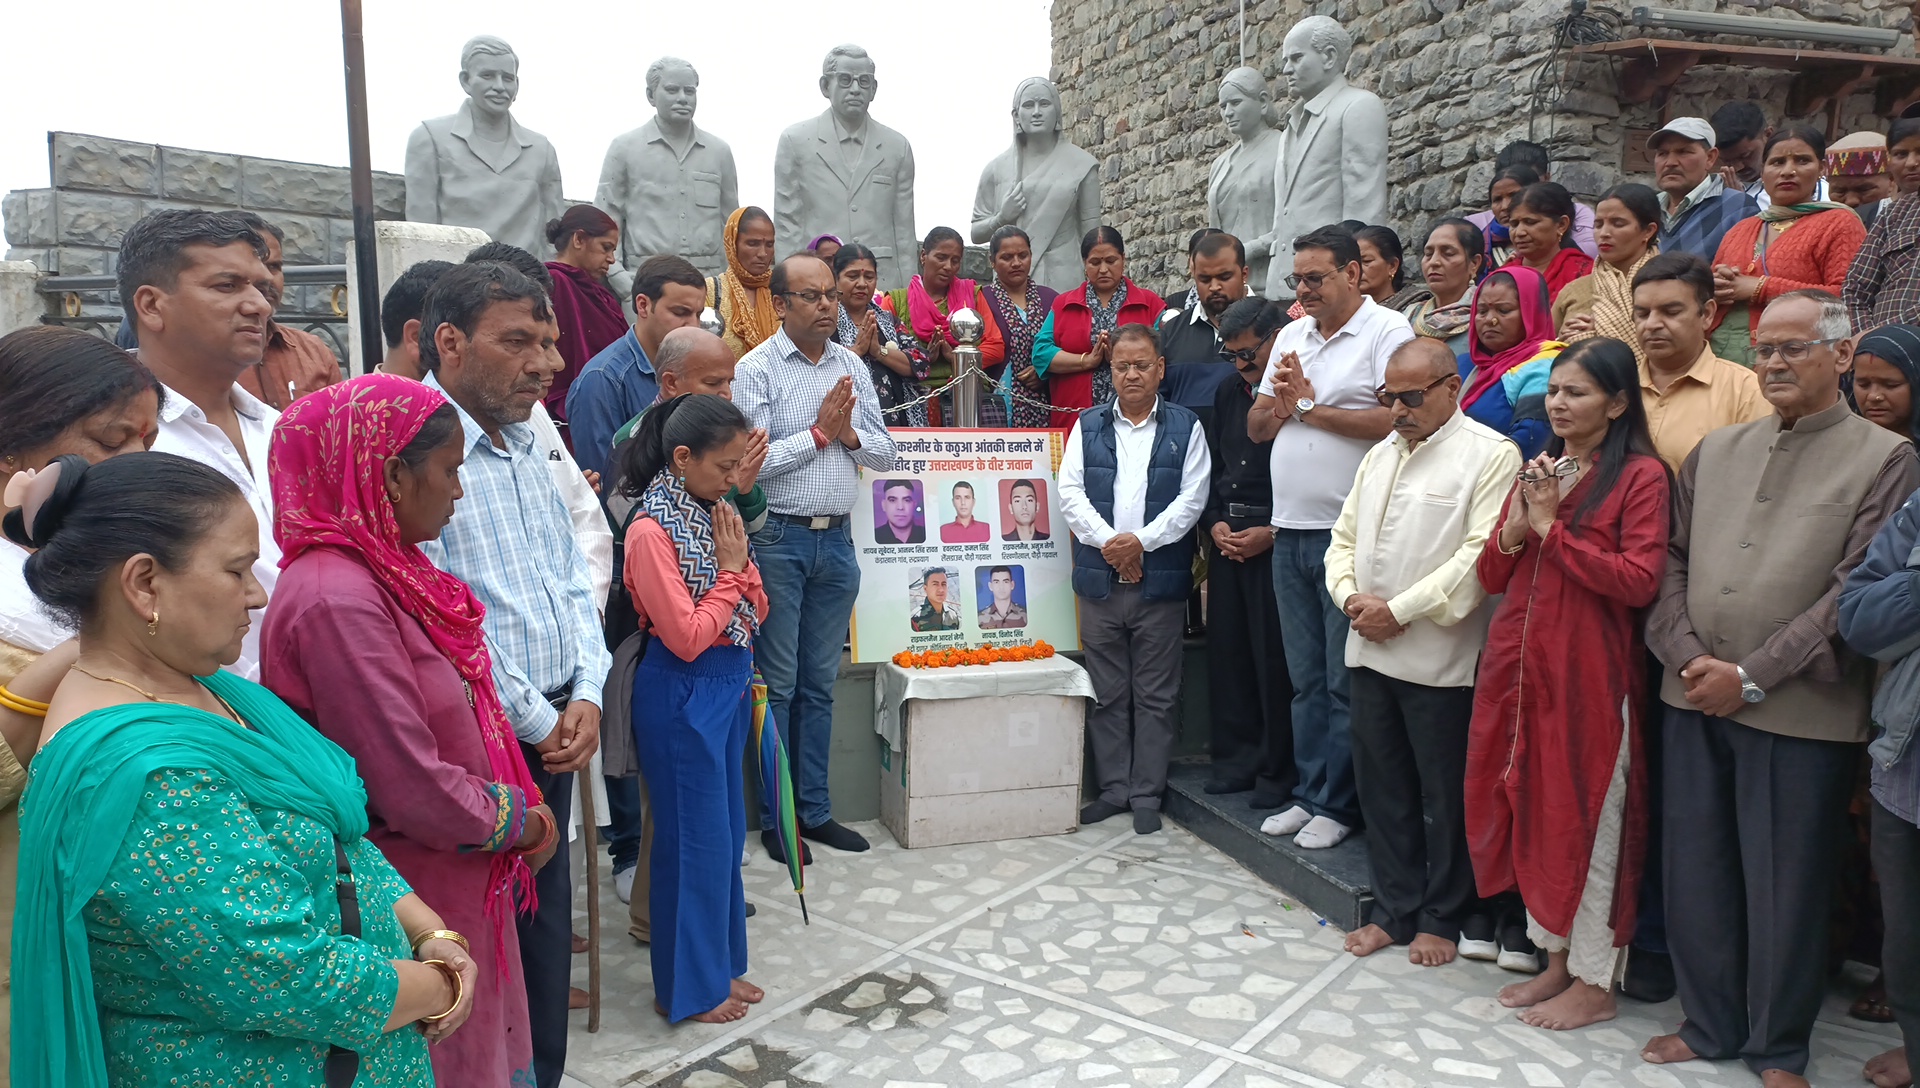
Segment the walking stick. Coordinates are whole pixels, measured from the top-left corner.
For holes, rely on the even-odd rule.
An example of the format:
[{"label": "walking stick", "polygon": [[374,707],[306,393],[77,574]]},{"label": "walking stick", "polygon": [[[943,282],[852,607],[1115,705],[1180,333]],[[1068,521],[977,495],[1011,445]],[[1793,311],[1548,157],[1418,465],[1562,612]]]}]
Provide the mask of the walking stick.
[{"label": "walking stick", "polygon": [[[597,815],[594,807],[591,779],[582,773],[576,776],[586,857],[588,932],[589,983],[588,1033],[597,1033],[600,1024],[601,1004],[600,878],[597,851]],[[592,774],[591,763],[586,774]]]}]

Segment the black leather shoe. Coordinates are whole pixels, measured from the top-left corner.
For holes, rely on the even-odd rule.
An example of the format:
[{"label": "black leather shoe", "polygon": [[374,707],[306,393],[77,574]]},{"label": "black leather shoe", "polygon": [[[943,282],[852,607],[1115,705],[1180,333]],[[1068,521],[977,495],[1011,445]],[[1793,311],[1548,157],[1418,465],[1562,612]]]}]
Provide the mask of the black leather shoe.
[{"label": "black leather shoe", "polygon": [[1203,787],[1203,793],[1210,795],[1233,794],[1247,791],[1253,788],[1254,783],[1252,779],[1229,780],[1221,780],[1215,779],[1207,782]]},{"label": "black leather shoe", "polygon": [[745,905],[745,916],[750,918],[755,916],[757,912],[755,905],[750,902]]},{"label": "black leather shoe", "polygon": [[1133,823],[1136,834],[1145,835],[1162,830],[1162,821],[1159,810],[1141,808],[1133,810]]},{"label": "black leather shoe", "polygon": [[815,827],[803,827],[800,832],[803,838],[846,852],[864,852],[870,848],[869,842],[857,832],[830,819]]},{"label": "black leather shoe", "polygon": [[1628,954],[1627,964],[1619,989],[1622,994],[1637,1001],[1652,1003],[1663,1002],[1673,997],[1676,991],[1676,982],[1671,959],[1668,954],[1648,951],[1632,947]]},{"label": "black leather shoe", "polygon": [[1250,808],[1278,810],[1286,806],[1291,796],[1289,793],[1271,792],[1256,789],[1249,798],[1247,802]]},{"label": "black leather shoe", "polygon": [[1122,807],[1108,803],[1102,800],[1097,799],[1084,806],[1081,810],[1079,820],[1082,825],[1096,824],[1127,811]]},{"label": "black leather shoe", "polygon": [[[777,831],[773,829],[764,829],[761,833],[761,839],[764,847],[772,860],[781,865],[787,865],[787,857]],[[801,844],[803,864],[808,865],[814,864],[810,849],[803,840]]]}]

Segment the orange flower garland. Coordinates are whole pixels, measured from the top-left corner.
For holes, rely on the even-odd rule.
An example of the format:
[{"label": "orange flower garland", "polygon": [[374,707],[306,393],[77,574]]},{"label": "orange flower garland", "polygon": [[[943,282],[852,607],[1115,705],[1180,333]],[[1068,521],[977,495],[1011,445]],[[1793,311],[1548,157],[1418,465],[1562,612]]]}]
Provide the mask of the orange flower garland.
[{"label": "orange flower garland", "polygon": [[1045,659],[1055,656],[1055,648],[1043,640],[1024,645],[994,646],[985,644],[973,649],[962,647],[931,651],[903,651],[893,656],[892,663],[901,668],[934,668],[990,664],[1005,661],[1024,661]]}]

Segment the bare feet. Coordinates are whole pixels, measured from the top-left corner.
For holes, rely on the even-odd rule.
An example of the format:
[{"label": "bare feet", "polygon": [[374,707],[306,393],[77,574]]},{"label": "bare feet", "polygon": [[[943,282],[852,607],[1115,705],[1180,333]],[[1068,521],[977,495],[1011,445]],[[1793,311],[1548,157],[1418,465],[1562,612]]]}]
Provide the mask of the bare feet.
[{"label": "bare feet", "polygon": [[1695,1060],[1699,1057],[1678,1033],[1654,1037],[1641,1050],[1642,1061],[1652,1064],[1673,1064]]},{"label": "bare feet", "polygon": [[1770,1069],[1761,1073],[1761,1080],[1762,1088],[1810,1088],[1810,1083],[1804,1076],[1777,1069]]},{"label": "bare feet", "polygon": [[1410,962],[1417,965],[1431,967],[1444,965],[1453,961],[1457,954],[1457,943],[1434,935],[1421,933],[1417,935],[1411,943],[1408,957]]},{"label": "bare feet", "polygon": [[731,983],[731,998],[750,1004],[760,1003],[766,997],[763,989],[743,979],[734,979]]},{"label": "bare feet", "polygon": [[1553,1030],[1570,1030],[1616,1018],[1616,1004],[1611,990],[1576,979],[1566,990],[1556,997],[1528,1008],[1519,1014],[1519,1019],[1532,1026]]},{"label": "bare feet", "polygon": [[[717,1024],[730,1023],[743,1018],[749,1010],[746,1004],[737,998],[730,997],[713,1009],[686,1018],[701,1023]],[[668,1014],[656,999],[654,1006],[655,1012],[665,1018]]]},{"label": "bare feet", "polygon": [[1864,1066],[1863,1077],[1879,1088],[1908,1088],[1913,1083],[1905,1047],[1897,1047],[1880,1054],[1869,1060]]},{"label": "bare feet", "polygon": [[578,987],[569,987],[569,1010],[588,1009],[591,1003],[590,994],[585,990]]},{"label": "bare feet", "polygon": [[1517,1009],[1530,1007],[1557,997],[1573,985],[1573,979],[1566,969],[1564,953],[1550,956],[1548,968],[1529,980],[1502,988],[1497,998],[1503,1006]]},{"label": "bare feet", "polygon": [[571,949],[574,954],[582,954],[588,951],[590,945],[588,939],[577,934],[571,935]]},{"label": "bare feet", "polygon": [[1370,924],[1349,934],[1345,939],[1344,947],[1347,952],[1357,957],[1365,957],[1382,948],[1390,946],[1393,942],[1390,936],[1378,925]]}]

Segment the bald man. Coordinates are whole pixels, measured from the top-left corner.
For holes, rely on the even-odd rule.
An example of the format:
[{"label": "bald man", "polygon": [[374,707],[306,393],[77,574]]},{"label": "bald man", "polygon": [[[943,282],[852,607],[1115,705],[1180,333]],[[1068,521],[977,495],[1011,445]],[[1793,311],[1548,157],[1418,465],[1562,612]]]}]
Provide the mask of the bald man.
[{"label": "bald man", "polygon": [[1391,355],[1378,398],[1391,414],[1393,433],[1368,450],[1333,530],[1325,566],[1329,592],[1351,621],[1344,654],[1350,674],[1353,753],[1360,807],[1366,823],[1375,898],[1369,923],[1347,937],[1346,950],[1362,957],[1391,944],[1410,944],[1410,962],[1435,967],[1455,959],[1466,917],[1478,901],[1465,835],[1463,786],[1474,673],[1491,612],[1474,570],[1520,464],[1519,452],[1508,438],[1470,419],[1458,409],[1461,384],[1454,357],[1443,341],[1419,337],[1401,346]]}]

